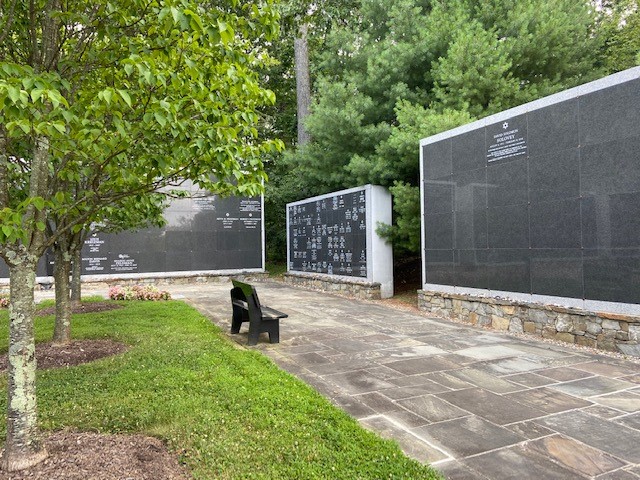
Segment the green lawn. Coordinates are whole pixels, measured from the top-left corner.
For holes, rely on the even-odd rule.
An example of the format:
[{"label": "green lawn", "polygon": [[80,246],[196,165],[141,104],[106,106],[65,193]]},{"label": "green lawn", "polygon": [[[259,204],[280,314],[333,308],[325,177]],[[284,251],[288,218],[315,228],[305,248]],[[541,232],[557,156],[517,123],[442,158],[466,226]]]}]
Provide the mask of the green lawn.
[{"label": "green lawn", "polygon": [[[404,456],[394,442],[384,440],[363,429],[352,419],[296,378],[281,370],[259,352],[239,348],[227,339],[210,321],[181,301],[163,302],[124,302],[125,308],[97,314],[75,315],[73,322],[73,338],[112,338],[130,345],[128,353],[83,366],[39,372],[37,384],[41,425],[46,431],[70,427],[107,433],[140,432],[160,437],[187,463],[196,479],[306,479],[319,478],[336,479],[439,478],[432,470]],[[47,317],[36,320],[36,341],[48,341],[52,336],[53,318]],[[7,312],[0,312],[0,351],[7,350]],[[6,413],[6,379],[0,379],[0,412]],[[0,418],[3,438],[6,419]]]}]

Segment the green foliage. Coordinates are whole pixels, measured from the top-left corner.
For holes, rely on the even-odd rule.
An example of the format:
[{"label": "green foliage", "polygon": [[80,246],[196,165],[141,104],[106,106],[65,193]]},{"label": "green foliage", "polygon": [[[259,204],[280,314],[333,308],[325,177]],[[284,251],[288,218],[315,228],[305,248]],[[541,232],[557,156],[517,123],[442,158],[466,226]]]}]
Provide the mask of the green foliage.
[{"label": "green foliage", "polygon": [[167,192],[154,192],[152,193],[144,193],[125,197],[117,203],[107,205],[100,210],[93,216],[94,222],[90,226],[93,231],[98,230],[103,232],[116,233],[127,230],[133,230],[151,227],[163,227],[166,222],[163,216],[164,210],[168,207],[171,193]]},{"label": "green foliage", "polygon": [[612,73],[629,68],[640,65],[640,6],[637,0],[616,0],[603,2],[602,14],[600,20],[600,31],[603,41],[603,53],[604,65],[607,73]]},{"label": "green foliage", "polygon": [[286,262],[267,262],[266,266],[266,270],[271,278],[279,278],[283,276],[287,271],[287,267]]},{"label": "green foliage", "polygon": [[437,102],[444,107],[467,112],[477,117],[503,110],[505,105],[515,104],[519,91],[519,82],[509,71],[512,65],[507,54],[507,44],[498,40],[493,32],[485,30],[478,21],[470,19],[457,29],[445,57],[441,57],[433,64],[432,75],[435,81],[434,92]]},{"label": "green foliage", "polygon": [[450,1],[398,0],[363,0],[352,21],[333,29],[326,39],[314,105],[306,126],[314,141],[284,159],[300,187],[299,198],[368,183],[395,186],[395,225],[389,232],[399,249],[419,251],[419,213],[417,192],[419,161],[418,143],[420,139],[488,115],[596,78],[603,73],[598,67],[600,39],[595,33],[595,11],[587,1],[562,0],[555,2],[528,0],[514,3],[501,0],[454,0]]},{"label": "green foliage", "polygon": [[287,230],[285,218],[286,204],[299,199],[301,190],[305,184],[300,175],[290,175],[288,171],[289,164],[285,161],[279,161],[269,166],[269,174],[270,180],[265,190],[265,213],[266,255],[268,261],[286,261],[286,241]]},{"label": "green foliage", "polygon": [[400,100],[395,110],[398,125],[392,129],[388,138],[376,145],[375,153],[367,157],[363,156],[353,156],[347,168],[358,184],[371,183],[388,187],[392,185],[399,179],[413,186],[417,186],[419,181],[419,163],[416,159],[416,139],[427,137],[472,121],[473,117],[464,110],[456,110],[446,109],[439,111]]},{"label": "green foliage", "polygon": [[[267,106],[261,110],[266,118],[262,126],[268,135],[282,139],[287,147],[294,147],[297,140],[297,121],[296,80],[294,50],[294,40],[300,37],[300,29],[303,25],[307,27],[307,38],[311,56],[310,72],[312,84],[318,70],[317,56],[323,50],[327,35],[334,27],[347,24],[358,2],[354,0],[323,0],[319,2],[310,0],[285,0],[278,2],[277,7],[280,18],[280,40],[269,45],[269,52],[274,60],[264,71],[266,85],[276,94],[277,102],[272,106]],[[266,189],[271,188],[267,183]]]},{"label": "green foliage", "polygon": [[[216,194],[256,195],[262,192],[266,177],[262,157],[280,151],[282,143],[259,136],[260,108],[275,101],[274,94],[260,84],[258,72],[270,61],[263,45],[275,38],[278,29],[277,16],[272,0],[243,3],[233,0],[216,6],[191,0],[172,1],[112,0],[104,2],[31,0],[0,1],[0,222],[0,255],[10,267],[12,278],[35,276],[37,259],[52,245],[57,254],[72,249],[71,240],[92,222],[106,218],[108,207],[123,208],[119,227],[126,228],[156,207],[152,201],[128,216],[126,198],[142,196],[181,179],[187,179]],[[23,283],[12,290],[11,327],[14,369],[10,368],[9,398],[13,411],[9,418],[6,463],[22,465],[38,451],[36,392],[29,375],[35,371],[35,360],[30,353],[33,342],[32,296]]]},{"label": "green foliage", "polygon": [[[245,478],[270,479],[350,478],[369,479],[396,478],[438,479],[433,469],[405,457],[394,442],[382,439],[359,426],[357,421],[332,405],[311,388],[279,368],[257,351],[240,349],[225,338],[210,321],[182,302],[122,302],[123,308],[103,313],[75,315],[73,319],[74,338],[113,339],[128,344],[129,350],[124,354],[77,367],[41,371],[37,378],[42,427],[47,430],[70,428],[108,433],[142,433],[156,436],[167,442],[171,450],[179,454],[196,479]],[[43,342],[51,337],[53,317],[37,319],[36,338]],[[7,348],[7,313],[0,313],[0,351]],[[0,390],[6,390],[6,379],[1,379]],[[6,394],[2,394],[0,402],[6,403]]]},{"label": "green foliage", "polygon": [[[274,93],[260,86],[258,72],[270,59],[259,43],[273,39],[277,31],[277,15],[270,1],[214,8],[188,0],[178,5],[162,2],[149,5],[137,0],[120,0],[87,8],[84,2],[76,2],[58,10],[51,2],[38,2],[34,5],[19,1],[0,4],[0,13],[8,33],[0,50],[0,155],[4,162],[0,171],[0,187],[7,187],[8,195],[1,203],[3,224],[13,229],[0,241],[14,243],[25,242],[37,224],[23,222],[37,177],[46,169],[46,177],[38,180],[46,216],[68,229],[91,222],[103,207],[114,206],[127,213],[120,202],[128,196],[145,194],[178,178],[188,178],[217,193],[260,194],[265,177],[262,157],[281,149],[281,142],[259,138],[259,108],[274,101]],[[44,157],[44,168],[35,153],[39,145]],[[35,33],[43,37],[35,43],[28,36]],[[49,41],[57,43],[56,49],[46,49]]]},{"label": "green foliage", "polygon": [[[306,28],[308,47],[310,51],[310,77],[313,88],[320,68],[319,56],[324,49],[329,33],[350,22],[359,2],[355,0],[325,0],[321,1],[297,0],[284,0],[277,5],[280,16],[281,36],[280,41],[271,43],[269,50],[275,61],[265,69],[264,74],[267,86],[276,93],[277,101],[275,105],[263,108],[264,121],[261,125],[266,135],[281,137],[287,147],[294,148],[297,142],[297,113],[296,76],[294,52],[294,40],[300,37],[301,27]],[[289,154],[271,156],[266,160],[269,181],[265,186],[265,222],[267,242],[267,259],[282,261],[286,258],[286,229],[284,213],[286,203],[300,199],[303,191],[310,186],[310,182],[301,182],[302,171],[292,175],[290,171],[294,167]]]},{"label": "green foliage", "polygon": [[390,135],[391,126],[385,123],[371,123],[370,119],[376,116],[376,105],[372,98],[361,94],[356,85],[322,81],[319,86],[317,95],[324,101],[315,103],[312,114],[307,122],[307,126],[314,140],[311,144],[301,148],[291,157],[298,175],[301,175],[313,193],[319,193],[357,185],[350,178],[348,170],[349,161],[355,156],[368,156],[374,153],[376,144]]},{"label": "green foliage", "polygon": [[394,197],[394,211],[396,215],[396,222],[391,226],[382,229],[379,233],[391,240],[398,254],[411,254],[420,251],[421,236],[421,220],[420,197],[420,191],[419,187],[410,185],[402,182],[397,182],[389,189]]}]

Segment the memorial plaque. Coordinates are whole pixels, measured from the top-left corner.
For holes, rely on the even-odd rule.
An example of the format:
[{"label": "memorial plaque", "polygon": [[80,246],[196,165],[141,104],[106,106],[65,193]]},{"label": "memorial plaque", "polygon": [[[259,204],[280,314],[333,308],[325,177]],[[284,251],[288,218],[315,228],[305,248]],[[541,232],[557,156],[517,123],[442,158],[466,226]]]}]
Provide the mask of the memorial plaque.
[{"label": "memorial plaque", "polygon": [[97,232],[94,232],[86,239],[84,245],[81,257],[82,265],[82,273],[91,275],[96,274],[110,273],[108,266],[108,257],[109,251],[107,246],[106,248],[104,237]]},{"label": "memorial plaque", "polygon": [[215,197],[208,196],[204,197],[196,197],[192,199],[193,205],[193,209],[197,211],[216,211]]},{"label": "memorial plaque", "polygon": [[527,155],[527,130],[526,117],[523,115],[517,117],[511,118],[490,126],[486,127],[487,151],[487,161],[492,162],[516,158]]},{"label": "memorial plaque", "polygon": [[[476,294],[478,288],[491,295],[495,292],[537,296],[567,298],[567,306],[576,305],[575,300],[633,304],[633,310],[640,304],[640,264],[638,255],[640,227],[640,109],[640,66],[588,84],[535,101],[420,141],[422,206],[423,283],[430,289]],[[448,175],[448,164],[453,165],[453,175]],[[625,309],[629,306],[612,306],[606,308]]]},{"label": "memorial plaque", "polygon": [[135,272],[138,270],[138,266],[136,260],[132,255],[125,253],[119,253],[111,260],[110,270],[115,273],[124,273]]}]

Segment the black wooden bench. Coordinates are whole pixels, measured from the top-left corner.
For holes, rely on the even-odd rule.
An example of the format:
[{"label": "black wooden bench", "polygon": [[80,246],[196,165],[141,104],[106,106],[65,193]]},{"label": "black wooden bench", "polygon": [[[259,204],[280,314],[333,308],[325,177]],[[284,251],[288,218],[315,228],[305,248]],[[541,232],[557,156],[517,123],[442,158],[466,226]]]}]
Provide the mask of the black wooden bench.
[{"label": "black wooden bench", "polygon": [[232,334],[238,333],[243,322],[249,322],[248,345],[257,345],[259,334],[265,332],[269,334],[270,343],[279,343],[279,319],[289,317],[284,313],[260,304],[255,287],[249,284],[236,280],[232,280],[233,286],[230,293],[233,311],[231,330]]}]

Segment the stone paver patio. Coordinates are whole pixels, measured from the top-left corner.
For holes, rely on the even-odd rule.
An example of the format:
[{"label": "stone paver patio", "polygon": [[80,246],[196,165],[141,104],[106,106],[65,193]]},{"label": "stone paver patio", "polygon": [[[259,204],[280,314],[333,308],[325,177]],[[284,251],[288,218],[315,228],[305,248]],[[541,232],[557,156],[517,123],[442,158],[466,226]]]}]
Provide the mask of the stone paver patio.
[{"label": "stone paver patio", "polygon": [[[536,338],[523,338],[458,324],[376,302],[366,302],[286,286],[276,282],[255,283],[262,302],[290,314],[281,324],[280,344],[269,344],[264,333],[257,347],[283,368],[303,380],[370,429],[397,441],[407,455],[433,465],[449,479],[613,479],[640,479],[640,363],[542,342]],[[231,313],[228,284],[208,284],[199,286],[175,286],[171,288],[228,332]],[[240,335],[230,335],[241,344],[247,344],[246,325]]]}]

